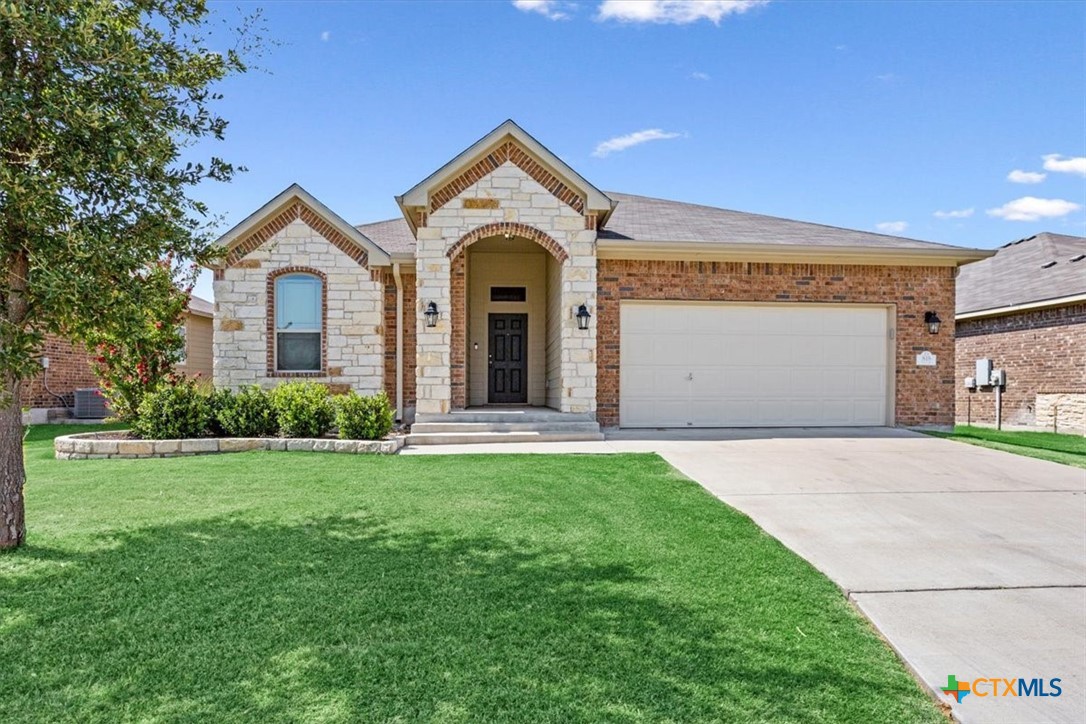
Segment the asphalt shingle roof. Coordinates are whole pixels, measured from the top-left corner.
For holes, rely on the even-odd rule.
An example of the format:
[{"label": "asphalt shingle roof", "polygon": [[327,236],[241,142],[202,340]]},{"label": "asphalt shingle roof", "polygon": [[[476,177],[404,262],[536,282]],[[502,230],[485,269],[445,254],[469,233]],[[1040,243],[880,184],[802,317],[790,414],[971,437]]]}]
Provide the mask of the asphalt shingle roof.
[{"label": "asphalt shingle roof", "polygon": [[[605,192],[618,204],[598,238],[602,240],[618,240],[705,243],[763,244],[866,247],[893,249],[956,248],[948,245],[736,211],[707,206],[614,192]],[[355,227],[388,253],[414,252],[416,243],[408,224],[403,218],[361,225]]]},{"label": "asphalt shingle roof", "polygon": [[957,281],[956,310],[958,314],[1042,301],[1086,293],[1086,238],[1045,232],[1002,246],[993,257],[961,267]]}]

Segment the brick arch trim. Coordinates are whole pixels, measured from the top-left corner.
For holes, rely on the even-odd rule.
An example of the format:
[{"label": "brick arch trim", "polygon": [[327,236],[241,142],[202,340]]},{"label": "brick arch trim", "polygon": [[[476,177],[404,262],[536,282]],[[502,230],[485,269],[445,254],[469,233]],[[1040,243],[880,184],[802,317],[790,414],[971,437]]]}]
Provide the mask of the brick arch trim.
[{"label": "brick arch trim", "polygon": [[[316,268],[297,266],[288,266],[271,271],[267,276],[266,283],[266,371],[268,377],[292,378],[321,377],[327,374],[328,366],[327,362],[328,342],[327,317],[327,276]],[[319,278],[321,282],[321,370],[312,372],[281,372],[276,370],[275,357],[276,334],[275,323],[275,294],[277,278],[292,274],[304,274]]]},{"label": "brick arch trim", "polygon": [[569,257],[565,249],[552,237],[536,228],[528,225],[516,222],[493,222],[476,228],[463,236],[450,247],[446,254],[447,258],[454,259],[472,244],[485,238],[509,234],[532,241],[543,247],[560,263],[564,263]]},{"label": "brick arch trim", "polygon": [[225,259],[221,266],[215,269],[215,277],[219,279],[223,278],[223,271],[238,264],[244,257],[254,251],[295,220],[299,219],[360,265],[368,268],[368,251],[348,238],[303,202],[295,201],[243,238],[235,242],[228,248]]},{"label": "brick arch trim", "polygon": [[579,192],[568,186],[544,166],[533,158],[519,143],[511,139],[502,143],[430,195],[429,213],[435,212],[457,196],[470,186],[505,163],[510,162],[518,167],[546,189],[550,193],[578,213],[583,214],[585,210],[585,200]]}]

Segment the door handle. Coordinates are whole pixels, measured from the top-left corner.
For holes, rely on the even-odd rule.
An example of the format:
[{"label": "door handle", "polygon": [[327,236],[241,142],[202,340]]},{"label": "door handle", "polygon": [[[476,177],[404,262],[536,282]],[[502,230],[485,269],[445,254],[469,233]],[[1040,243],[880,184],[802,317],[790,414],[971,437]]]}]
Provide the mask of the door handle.
[{"label": "door handle", "polygon": [[686,378],[688,381],[692,381],[693,379],[693,374],[689,372]]}]

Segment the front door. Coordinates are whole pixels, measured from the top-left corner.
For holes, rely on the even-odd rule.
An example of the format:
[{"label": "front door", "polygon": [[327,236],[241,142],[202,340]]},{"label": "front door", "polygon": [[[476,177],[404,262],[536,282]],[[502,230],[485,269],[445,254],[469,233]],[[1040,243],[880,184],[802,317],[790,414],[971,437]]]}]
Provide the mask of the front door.
[{"label": "front door", "polygon": [[527,404],[527,361],[526,357],[527,343],[527,314],[499,314],[491,313],[488,317],[489,345],[488,401],[492,404]]}]

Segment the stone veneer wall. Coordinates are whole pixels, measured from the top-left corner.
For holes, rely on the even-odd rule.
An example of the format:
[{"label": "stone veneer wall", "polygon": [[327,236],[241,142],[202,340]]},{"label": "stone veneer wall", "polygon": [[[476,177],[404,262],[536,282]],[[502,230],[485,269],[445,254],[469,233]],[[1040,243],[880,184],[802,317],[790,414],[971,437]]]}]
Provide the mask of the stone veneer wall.
[{"label": "stone veneer wall", "polygon": [[[560,336],[562,341],[559,409],[565,412],[593,412],[596,402],[595,375],[596,320],[594,315],[590,331],[579,332],[572,310],[584,302],[595,308],[596,278],[595,233],[593,223],[509,160],[472,182],[429,214],[418,229],[416,314],[418,349],[417,370],[418,414],[440,414],[465,404],[466,287],[456,259],[463,260],[463,238],[478,228],[493,224],[494,237],[509,229],[521,236],[534,239],[558,258],[568,254],[561,267]],[[436,327],[428,329],[421,320],[422,311],[431,300],[437,303],[442,315]],[[531,228],[517,230],[514,224]]]},{"label": "stone veneer wall", "polygon": [[[954,338],[948,324],[936,335],[930,335],[923,323],[924,311],[933,310],[946,320],[953,314],[955,289],[953,267],[897,267],[729,262],[644,261],[600,259],[598,277],[599,362],[597,418],[603,427],[619,425],[620,304],[622,300],[660,300],[762,302],[830,302],[896,305],[895,414],[898,425],[952,425],[954,420]],[[937,355],[936,367],[917,367],[914,357],[926,349]]]},{"label": "stone veneer wall", "polygon": [[[384,388],[384,285],[365,267],[331,242],[301,218],[296,218],[217,275],[214,286],[217,309],[214,342],[214,379],[216,386],[235,388],[252,384],[270,387],[290,377],[305,377],[328,384],[333,391],[355,390],[362,394],[373,394]],[[269,372],[271,343],[268,281],[271,274],[291,268],[316,270],[325,276],[325,369],[319,373],[289,374]]]},{"label": "stone veneer wall", "polygon": [[[961,423],[995,424],[995,394],[989,387],[970,393],[963,385],[964,378],[974,376],[976,359],[991,358],[994,369],[1006,369],[1008,381],[1002,396],[1004,425],[1052,427],[1054,416],[1061,430],[1084,432],[1079,422],[1086,410],[1086,303],[999,316],[962,320],[957,323],[956,420]],[[1058,410],[1051,409],[1054,403],[1060,405]]]}]

